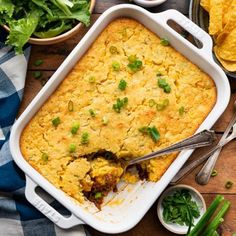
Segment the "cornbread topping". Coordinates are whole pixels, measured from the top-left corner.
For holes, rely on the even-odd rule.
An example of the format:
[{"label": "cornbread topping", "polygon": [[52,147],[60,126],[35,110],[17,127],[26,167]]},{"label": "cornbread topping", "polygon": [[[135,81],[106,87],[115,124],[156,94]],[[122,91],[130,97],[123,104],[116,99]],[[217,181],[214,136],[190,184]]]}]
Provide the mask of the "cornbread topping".
[{"label": "cornbread topping", "polygon": [[[161,39],[138,22],[132,19],[120,18],[109,24],[56,90],[28,124],[23,131],[21,138],[21,151],[26,160],[50,182],[78,201],[83,203],[85,196],[99,207],[110,190],[116,190],[116,185],[120,180],[123,170],[121,163],[122,158],[135,158],[170,145],[193,134],[214,106],[216,99],[216,86],[210,77],[172,48],[167,39]],[[171,154],[147,161],[137,167],[137,172],[128,172],[124,177],[125,181],[133,183],[138,179],[145,178],[150,181],[158,181],[178,154]]]}]

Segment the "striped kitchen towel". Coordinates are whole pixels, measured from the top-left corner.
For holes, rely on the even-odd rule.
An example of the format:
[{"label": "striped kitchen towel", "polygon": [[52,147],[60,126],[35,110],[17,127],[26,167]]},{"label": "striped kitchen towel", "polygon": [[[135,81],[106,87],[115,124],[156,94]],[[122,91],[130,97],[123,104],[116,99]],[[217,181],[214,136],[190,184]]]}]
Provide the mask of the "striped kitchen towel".
[{"label": "striped kitchen towel", "polygon": [[[25,176],[12,160],[9,148],[9,142],[10,130],[15,120],[19,108],[23,93],[25,81],[28,60],[30,52],[30,46],[26,47],[23,55],[15,55],[14,51],[9,47],[4,45],[6,35],[0,30],[0,236],[52,236],[56,235],[61,236],[79,236],[90,235],[85,230],[83,226],[77,226],[68,230],[64,230],[59,228],[46,218],[29,203],[27,201],[24,194],[25,188]],[[70,213],[57,202],[54,201],[50,203],[54,208],[59,209],[64,214],[68,214]]]}]

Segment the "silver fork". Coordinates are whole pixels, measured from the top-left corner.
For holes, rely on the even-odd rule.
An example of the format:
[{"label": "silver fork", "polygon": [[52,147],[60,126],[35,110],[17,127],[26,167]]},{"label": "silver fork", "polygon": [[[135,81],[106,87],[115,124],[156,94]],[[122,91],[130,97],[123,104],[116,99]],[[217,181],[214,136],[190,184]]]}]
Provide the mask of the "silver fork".
[{"label": "silver fork", "polygon": [[[192,162],[186,166],[182,168],[172,180],[170,183],[171,185],[175,185],[176,184],[186,175],[195,168],[201,164],[208,159],[211,155],[213,156],[214,154],[214,158],[217,158],[220,153],[221,149],[220,148],[218,149],[214,152],[211,150],[215,149],[213,148],[205,154],[196,160]],[[225,130],[222,137],[221,138],[222,140],[226,138],[229,134],[230,131],[232,127],[236,121],[236,100],[234,103],[233,109],[234,107],[234,112],[232,117]],[[213,170],[214,166],[212,169]],[[209,175],[211,174],[210,172]]]},{"label": "silver fork", "polygon": [[204,185],[208,183],[217,160],[219,156],[220,150],[221,152],[222,147],[235,138],[236,138],[236,124],[234,124],[232,133],[226,138],[222,137],[215,149],[216,150],[213,154],[207,161],[200,171],[199,172],[196,177],[196,180],[199,184]]}]

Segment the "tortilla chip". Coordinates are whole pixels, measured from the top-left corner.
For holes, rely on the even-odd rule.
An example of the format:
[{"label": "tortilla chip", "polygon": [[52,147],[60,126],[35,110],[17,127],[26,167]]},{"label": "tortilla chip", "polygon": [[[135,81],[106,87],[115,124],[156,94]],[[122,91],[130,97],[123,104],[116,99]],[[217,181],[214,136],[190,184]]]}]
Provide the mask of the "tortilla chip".
[{"label": "tortilla chip", "polygon": [[225,38],[222,44],[218,45],[217,46],[218,55],[223,59],[229,61],[236,61],[236,28],[234,28],[234,30],[229,33]]},{"label": "tortilla chip", "polygon": [[236,1],[234,0],[224,0],[223,5],[223,28],[226,25],[229,20],[230,17],[234,10],[233,7],[236,3]]},{"label": "tortilla chip", "polygon": [[210,0],[210,9],[209,16],[210,14],[209,30],[209,34],[214,35],[218,33],[222,30],[223,12],[223,0]]},{"label": "tortilla chip", "polygon": [[219,56],[217,52],[217,49],[215,45],[214,50],[215,54],[217,58],[225,69],[230,72],[236,72],[236,62],[232,62],[230,61],[224,60],[221,58]]},{"label": "tortilla chip", "polygon": [[200,3],[200,4],[208,13],[210,10],[210,0],[201,0]]},{"label": "tortilla chip", "polygon": [[236,28],[236,0],[234,0],[235,4],[233,5],[232,3],[232,8],[231,15],[229,15],[229,18],[226,25],[224,26],[223,30],[218,36],[216,42],[216,44],[221,44],[230,32],[233,31],[234,28]]}]

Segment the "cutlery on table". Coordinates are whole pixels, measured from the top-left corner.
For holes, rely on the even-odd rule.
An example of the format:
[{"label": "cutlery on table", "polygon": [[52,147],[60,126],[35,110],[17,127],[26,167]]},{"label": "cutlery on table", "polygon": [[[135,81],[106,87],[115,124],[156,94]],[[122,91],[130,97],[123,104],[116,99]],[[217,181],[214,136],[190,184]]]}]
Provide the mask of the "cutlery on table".
[{"label": "cutlery on table", "polygon": [[[201,184],[206,183],[208,182],[212,172],[217,159],[220,152],[222,148],[226,143],[222,146],[219,145],[228,135],[232,127],[236,121],[236,112],[235,112],[225,131],[223,135],[218,144],[205,154],[196,160],[192,162],[180,170],[170,183],[171,185],[175,185],[176,184],[187,174],[192,170],[201,164],[205,161],[212,155],[212,160],[214,160],[215,162],[212,161],[213,165],[210,166],[211,170],[208,168],[207,176],[200,180],[200,177],[195,179]],[[236,109],[236,100],[234,104],[234,109]]]}]

